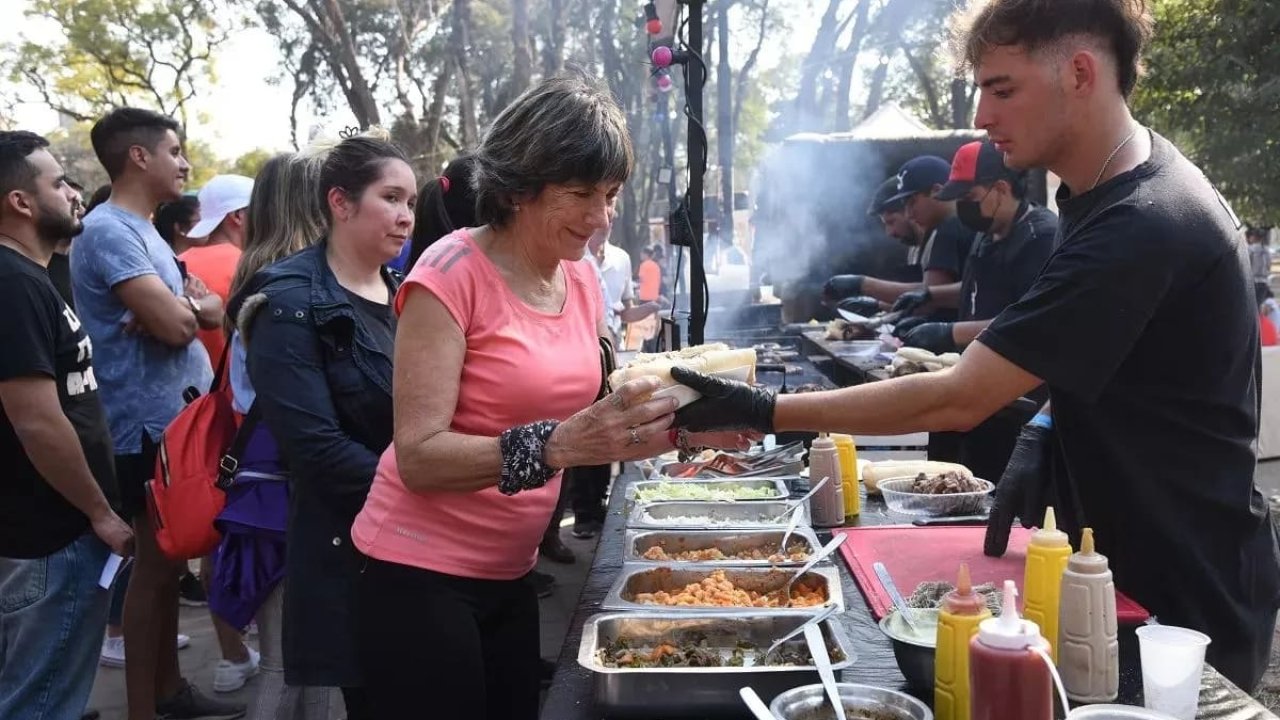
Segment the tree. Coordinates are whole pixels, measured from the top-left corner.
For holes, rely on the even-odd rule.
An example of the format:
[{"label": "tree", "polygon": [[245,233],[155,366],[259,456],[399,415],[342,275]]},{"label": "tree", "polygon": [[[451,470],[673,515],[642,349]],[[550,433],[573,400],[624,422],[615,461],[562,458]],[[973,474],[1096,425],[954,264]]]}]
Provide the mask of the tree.
[{"label": "tree", "polygon": [[37,101],[78,122],[93,119],[120,105],[148,106],[175,117],[185,126],[188,119],[188,104],[213,76],[215,50],[228,38],[232,21],[221,0],[205,2],[182,0],[33,0],[27,16],[59,24],[64,42],[51,44],[24,38],[4,49],[3,75],[27,88],[23,101]]},{"label": "tree", "polygon": [[1158,0],[1153,7],[1157,30],[1147,56],[1148,75],[1140,81],[1132,102],[1139,119],[1172,139],[1202,169],[1241,214],[1255,224],[1280,224],[1280,119],[1280,42],[1280,4],[1267,0]]},{"label": "tree", "polygon": [[227,170],[227,172],[252,178],[256,177],[262,166],[274,156],[273,152],[260,148],[246,152],[234,161]]}]

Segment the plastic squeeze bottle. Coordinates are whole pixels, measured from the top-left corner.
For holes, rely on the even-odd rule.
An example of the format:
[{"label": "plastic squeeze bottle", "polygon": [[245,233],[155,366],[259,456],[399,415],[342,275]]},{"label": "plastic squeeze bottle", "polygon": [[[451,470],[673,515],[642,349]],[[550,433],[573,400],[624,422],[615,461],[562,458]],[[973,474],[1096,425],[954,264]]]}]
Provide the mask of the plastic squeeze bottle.
[{"label": "plastic squeeze bottle", "polygon": [[1052,657],[1056,664],[1059,613],[1063,575],[1072,552],[1067,534],[1056,528],[1056,519],[1053,507],[1048,506],[1042,527],[1032,535],[1027,551],[1024,580],[1025,598],[1024,614],[1027,619],[1037,624],[1050,641]]},{"label": "plastic squeeze bottle", "polygon": [[977,633],[981,622],[991,617],[983,597],[973,591],[967,564],[960,564],[956,589],[944,596],[938,618],[935,663],[935,683],[934,710],[937,720],[970,720],[970,684],[969,655],[970,641]]},{"label": "plastic squeeze bottle", "polygon": [[1048,663],[1035,650],[1047,653],[1050,647],[1035,623],[1018,617],[1016,602],[1017,591],[1014,581],[1005,580],[1001,616],[982,621],[977,635],[970,643],[970,666],[971,720],[1053,720],[1052,680]]},{"label": "plastic squeeze bottle", "polygon": [[1080,552],[1071,555],[1062,580],[1058,668],[1068,697],[1074,701],[1085,703],[1102,703],[1114,701],[1118,694],[1118,643],[1115,589],[1107,558],[1095,551],[1092,528],[1084,528]]},{"label": "plastic squeeze bottle", "polygon": [[812,442],[809,457],[810,467],[809,478],[811,485],[816,485],[825,477],[829,478],[828,483],[810,498],[811,521],[814,526],[825,527],[834,527],[843,524],[844,515],[840,490],[841,480],[841,472],[838,449],[835,443],[826,432],[821,434]]},{"label": "plastic squeeze bottle", "polygon": [[856,446],[853,436],[845,434],[832,434],[832,438],[838,448],[841,468],[843,511],[846,518],[857,517],[860,513],[861,502],[857,469],[857,453]]}]

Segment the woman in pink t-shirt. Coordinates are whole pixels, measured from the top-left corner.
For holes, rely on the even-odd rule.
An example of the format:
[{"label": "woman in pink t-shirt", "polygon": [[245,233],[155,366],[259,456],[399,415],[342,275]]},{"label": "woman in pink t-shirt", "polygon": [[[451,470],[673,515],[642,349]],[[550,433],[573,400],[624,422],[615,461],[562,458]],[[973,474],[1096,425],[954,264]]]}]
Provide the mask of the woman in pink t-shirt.
[{"label": "woman in pink t-shirt", "polygon": [[[400,317],[394,372],[395,439],[381,459],[369,496],[351,531],[355,546],[369,558],[361,580],[360,659],[373,714],[379,718],[430,717],[534,720],[538,707],[538,605],[527,576],[535,565],[538,545],[557,500],[561,468],[650,457],[670,449],[671,399],[639,400],[656,388],[656,379],[634,380],[595,404],[603,383],[598,342],[603,311],[598,283],[582,258],[590,235],[608,224],[618,190],[632,169],[633,158],[623,114],[605,93],[582,78],[556,78],[538,84],[501,113],[476,154],[477,217],[485,226],[456,232],[432,245],[414,266],[395,300]],[[735,440],[736,434],[697,441]]]}]

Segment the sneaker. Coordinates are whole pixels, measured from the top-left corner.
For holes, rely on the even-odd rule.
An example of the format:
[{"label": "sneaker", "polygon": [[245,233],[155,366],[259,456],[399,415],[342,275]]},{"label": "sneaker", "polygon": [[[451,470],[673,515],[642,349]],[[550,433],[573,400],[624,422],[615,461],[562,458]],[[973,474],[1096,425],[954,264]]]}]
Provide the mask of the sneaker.
[{"label": "sneaker", "polygon": [[194,607],[202,607],[208,604],[206,593],[198,577],[193,573],[187,572],[179,580],[179,605]]},{"label": "sneaker", "polygon": [[164,702],[157,704],[157,715],[160,720],[236,720],[246,715],[246,705],[237,703],[232,703],[214,699],[205,696],[189,682],[183,681],[183,685],[175,696]]},{"label": "sneaker", "polygon": [[545,598],[549,597],[553,594],[555,582],[555,578],[549,574],[540,572],[535,570],[531,572],[529,578],[537,594],[537,598]]},{"label": "sneaker", "polygon": [[565,545],[558,533],[544,537],[539,547],[539,555],[553,562],[564,564],[573,564],[576,560],[576,556],[572,549]]},{"label": "sneaker", "polygon": [[[105,636],[103,642],[100,657],[100,664],[105,667],[125,667],[125,656],[124,641],[122,636],[113,637]],[[176,639],[176,646],[179,650],[189,647],[191,643],[191,638],[184,634],[177,634]]]},{"label": "sneaker", "polygon": [[580,522],[575,520],[573,526],[572,533],[573,537],[580,539],[588,539],[596,537],[602,530],[603,523],[596,521],[592,521],[588,520]]},{"label": "sneaker", "polygon": [[242,663],[234,663],[224,659],[219,662],[215,671],[213,683],[213,691],[220,693],[233,692],[243,687],[249,679],[259,672],[260,654],[251,647],[246,646],[250,658]]},{"label": "sneaker", "polygon": [[123,636],[118,637],[104,637],[100,655],[100,665],[107,667],[114,667],[119,668],[125,666],[125,654]]}]

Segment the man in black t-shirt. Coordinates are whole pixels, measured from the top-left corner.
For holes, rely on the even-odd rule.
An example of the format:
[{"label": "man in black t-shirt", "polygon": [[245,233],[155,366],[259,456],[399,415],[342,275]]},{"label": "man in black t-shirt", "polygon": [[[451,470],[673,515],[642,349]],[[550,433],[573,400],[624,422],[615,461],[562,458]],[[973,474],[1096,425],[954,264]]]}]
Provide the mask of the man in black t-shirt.
[{"label": "man in black t-shirt", "polygon": [[0,572],[0,589],[10,601],[0,607],[0,717],[80,717],[94,681],[100,639],[106,623],[108,594],[98,583],[110,552],[132,554],[133,533],[110,506],[115,494],[112,445],[92,366],[92,346],[78,319],[49,280],[46,267],[56,245],[81,229],[73,209],[74,192],[66,183],[62,169],[47,149],[47,140],[28,132],[0,132],[0,308],[0,441]]},{"label": "man in black t-shirt", "polygon": [[1136,123],[1126,106],[1153,23],[1146,5],[1125,0],[1057,0],[1032,4],[1017,0],[981,0],[955,25],[981,91],[976,118],[1011,168],[1047,167],[1061,178],[1059,234],[1050,259],[1029,292],[997,317],[950,369],[836,391],[775,396],[748,386],[674,368],[673,377],[703,392],[703,399],[677,412],[677,423],[691,429],[742,427],[778,432],[812,430],[878,435],[918,430],[967,430],[1042,383],[1050,387],[1051,415],[1037,416],[1015,452],[1009,469],[1051,447],[1056,506],[1077,543],[1081,526],[1093,527],[1098,550],[1109,557],[1117,586],[1167,624],[1193,628],[1211,636],[1206,659],[1246,692],[1255,689],[1267,667],[1280,599],[1280,552],[1266,501],[1254,485],[1261,382],[1258,324],[1241,224],[1202,172],[1165,139]]},{"label": "man in black t-shirt", "polygon": [[825,302],[836,303],[848,297],[867,296],[884,303],[893,303],[904,293],[927,287],[950,284],[959,281],[974,238],[974,232],[963,226],[956,217],[955,202],[934,200],[931,196],[947,182],[950,166],[945,159],[934,156],[920,156],[905,163],[896,176],[897,192],[881,203],[885,207],[902,207],[908,220],[923,240],[918,258],[922,271],[922,283],[905,283],[857,275],[839,275],[831,277],[824,286],[823,294]]},{"label": "man in black t-shirt", "polygon": [[1049,210],[1026,201],[1024,175],[1005,166],[1002,154],[989,142],[972,142],[961,147],[955,155],[949,180],[935,195],[938,199],[956,202],[957,218],[977,235],[959,282],[905,293],[893,306],[894,311],[914,312],[921,308],[950,308],[958,311],[958,322],[932,322],[919,325],[903,335],[904,344],[940,353],[955,352],[967,346],[1001,312],[1028,292],[1050,255],[1058,225],[1057,217]]},{"label": "man in black t-shirt", "polygon": [[[1050,255],[1058,225],[1056,216],[1046,208],[1035,206],[1024,198],[1024,175],[1005,166],[1002,154],[989,142],[972,142],[961,147],[954,157],[949,181],[935,194],[938,199],[956,201],[958,219],[978,235],[965,265],[961,282],[905,293],[892,307],[906,312],[944,308],[958,311],[958,322],[925,322],[902,334],[903,344],[940,353],[957,352],[968,346],[993,319],[1025,294],[1031,288]],[[954,456],[933,459],[955,459],[968,467],[979,477],[996,481],[1006,468],[1022,426],[1031,414],[1006,409],[955,439]],[[1048,391],[1042,387],[1027,395],[1039,405],[1047,399]],[[931,435],[931,457],[945,453],[946,446]]]}]

